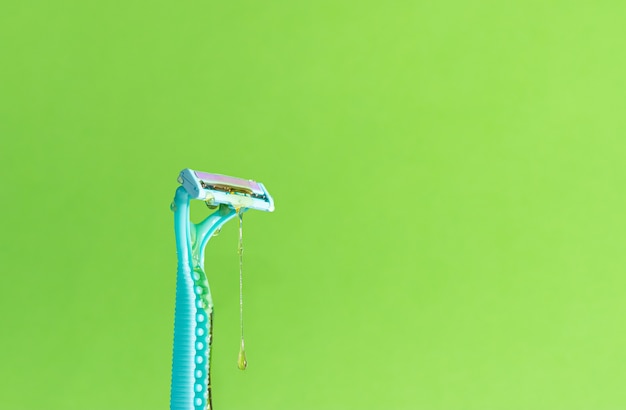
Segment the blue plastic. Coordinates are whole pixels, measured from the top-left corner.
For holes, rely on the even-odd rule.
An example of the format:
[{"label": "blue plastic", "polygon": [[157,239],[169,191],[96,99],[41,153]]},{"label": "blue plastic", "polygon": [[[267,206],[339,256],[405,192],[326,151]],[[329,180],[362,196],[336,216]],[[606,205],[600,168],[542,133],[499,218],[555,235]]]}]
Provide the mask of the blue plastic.
[{"label": "blue plastic", "polygon": [[172,208],[175,216],[175,227],[178,261],[176,291],[176,301],[170,410],[211,410],[210,373],[209,361],[211,356],[212,320],[213,304],[207,278],[204,272],[204,248],[213,234],[236,215],[236,211],[228,206],[223,204],[212,214],[198,224],[192,223],[189,218],[189,195],[183,187],[178,187]]}]

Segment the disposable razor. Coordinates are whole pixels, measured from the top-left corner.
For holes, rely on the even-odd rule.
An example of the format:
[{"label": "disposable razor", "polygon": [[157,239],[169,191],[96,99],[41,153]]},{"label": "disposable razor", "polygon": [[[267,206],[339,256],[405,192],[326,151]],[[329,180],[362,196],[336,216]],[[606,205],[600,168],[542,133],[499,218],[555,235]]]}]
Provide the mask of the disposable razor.
[{"label": "disposable razor", "polygon": [[[240,292],[242,288],[241,276],[242,254],[241,236],[243,212],[249,209],[268,211],[274,211],[274,201],[262,184],[255,181],[185,169],[180,172],[178,182],[183,185],[178,187],[171,207],[174,212],[177,255],[178,261],[176,287],[176,299],[170,407],[171,410],[212,410],[210,375],[210,365],[213,322],[213,304],[209,284],[204,269],[204,251],[209,239],[228,221],[238,214],[240,222],[240,241],[239,245],[240,267]],[[189,218],[189,205],[191,199],[202,200],[215,211],[198,224],[192,223]],[[243,326],[242,337],[238,366],[242,369],[247,365],[243,348]],[[240,293],[240,310],[242,301]]]}]

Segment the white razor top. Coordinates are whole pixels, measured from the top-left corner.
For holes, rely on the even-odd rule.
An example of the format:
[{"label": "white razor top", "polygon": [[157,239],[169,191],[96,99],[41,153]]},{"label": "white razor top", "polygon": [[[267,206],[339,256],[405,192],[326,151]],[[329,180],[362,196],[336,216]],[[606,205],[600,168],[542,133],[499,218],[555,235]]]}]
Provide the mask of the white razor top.
[{"label": "white razor top", "polygon": [[215,174],[192,170],[188,168],[181,171],[178,180],[192,198],[206,201],[210,205],[226,204],[234,208],[248,208],[272,212],[274,208],[273,200],[263,185],[258,182],[219,174]]}]

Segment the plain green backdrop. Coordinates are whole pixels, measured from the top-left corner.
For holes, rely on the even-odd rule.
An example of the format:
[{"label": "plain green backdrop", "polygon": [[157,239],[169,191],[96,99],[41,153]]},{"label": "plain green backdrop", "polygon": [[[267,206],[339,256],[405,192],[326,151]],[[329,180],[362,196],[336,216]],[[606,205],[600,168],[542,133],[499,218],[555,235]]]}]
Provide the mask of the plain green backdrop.
[{"label": "plain green backdrop", "polygon": [[[0,230],[0,409],[168,409],[176,263],[172,215],[169,209],[179,170],[188,167],[263,181],[276,200],[276,213],[249,212],[244,221],[244,290],[248,371],[238,371],[238,271],[236,223],[229,223],[207,250],[207,269],[216,305],[213,371],[214,406],[218,410],[255,409],[593,410],[626,409],[626,194],[626,3],[614,1],[211,1],[65,1],[5,1],[0,8],[0,168],[2,176]],[[196,221],[208,212],[201,204],[192,208]]]}]

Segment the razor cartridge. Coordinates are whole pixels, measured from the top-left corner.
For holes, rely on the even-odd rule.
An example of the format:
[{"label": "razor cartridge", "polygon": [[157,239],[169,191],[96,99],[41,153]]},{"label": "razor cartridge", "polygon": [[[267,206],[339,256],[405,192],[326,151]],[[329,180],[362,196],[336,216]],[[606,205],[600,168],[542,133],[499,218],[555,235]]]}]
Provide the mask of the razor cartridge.
[{"label": "razor cartridge", "polygon": [[178,182],[181,183],[191,198],[196,199],[203,200],[211,207],[221,204],[225,204],[235,209],[246,208],[272,212],[274,209],[274,203],[272,198],[267,191],[263,184],[255,181],[218,174],[212,174],[193,170],[189,168],[182,170],[178,178]]}]

